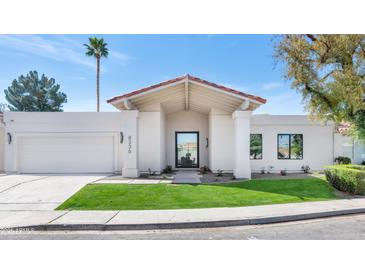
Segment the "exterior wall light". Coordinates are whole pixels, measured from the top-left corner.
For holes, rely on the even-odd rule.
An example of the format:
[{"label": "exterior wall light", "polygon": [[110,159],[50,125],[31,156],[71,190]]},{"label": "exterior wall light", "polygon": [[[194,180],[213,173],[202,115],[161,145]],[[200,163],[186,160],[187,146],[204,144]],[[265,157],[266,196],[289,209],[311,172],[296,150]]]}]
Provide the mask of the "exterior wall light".
[{"label": "exterior wall light", "polygon": [[124,138],[123,132],[120,132],[120,143],[123,144]]},{"label": "exterior wall light", "polygon": [[8,140],[8,144],[11,144],[12,140],[12,136],[8,131],[7,136]]},{"label": "exterior wall light", "polygon": [[209,140],[210,139],[206,138],[206,148],[210,147],[209,146]]}]

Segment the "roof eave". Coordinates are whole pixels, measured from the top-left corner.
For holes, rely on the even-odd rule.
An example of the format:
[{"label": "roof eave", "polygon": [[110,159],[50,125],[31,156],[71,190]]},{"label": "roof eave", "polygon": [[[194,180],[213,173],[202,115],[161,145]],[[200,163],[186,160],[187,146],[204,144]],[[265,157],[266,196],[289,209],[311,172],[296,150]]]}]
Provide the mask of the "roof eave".
[{"label": "roof eave", "polygon": [[219,92],[225,94],[244,100],[247,100],[253,103],[260,105],[264,104],[268,101],[263,98],[249,94],[236,90],[220,85],[192,76],[188,74],[187,75],[178,77],[164,82],[134,91],[123,95],[117,96],[107,100],[107,103],[111,103],[113,106],[122,102],[126,99],[130,100],[144,95],[159,91],[159,90],[163,89],[186,82],[186,80],[191,81],[196,84],[204,86]]}]

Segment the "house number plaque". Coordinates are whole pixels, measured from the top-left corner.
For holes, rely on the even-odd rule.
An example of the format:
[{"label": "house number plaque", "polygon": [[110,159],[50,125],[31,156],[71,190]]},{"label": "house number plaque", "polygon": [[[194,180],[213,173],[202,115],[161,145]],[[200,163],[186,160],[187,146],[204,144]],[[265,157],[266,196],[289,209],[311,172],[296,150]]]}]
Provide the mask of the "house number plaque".
[{"label": "house number plaque", "polygon": [[132,137],[130,136],[128,136],[128,153],[129,153],[133,152],[131,151],[132,147]]}]

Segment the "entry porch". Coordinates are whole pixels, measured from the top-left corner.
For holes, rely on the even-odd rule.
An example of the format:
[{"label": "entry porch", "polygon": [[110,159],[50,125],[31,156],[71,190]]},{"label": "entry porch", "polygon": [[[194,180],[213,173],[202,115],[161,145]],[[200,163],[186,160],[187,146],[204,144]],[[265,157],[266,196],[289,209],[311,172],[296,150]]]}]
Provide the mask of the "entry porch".
[{"label": "entry porch", "polygon": [[253,110],[265,103],[264,99],[212,83],[192,76],[188,75],[113,98],[108,101],[123,112],[132,111],[136,113],[135,125],[130,124],[123,133],[133,149],[128,150],[128,154],[124,157],[122,174],[126,177],[137,177],[140,172],[160,172],[168,166],[177,170],[196,169],[207,167],[213,171],[233,172],[235,178],[251,178],[251,172],[249,155],[250,119]]}]

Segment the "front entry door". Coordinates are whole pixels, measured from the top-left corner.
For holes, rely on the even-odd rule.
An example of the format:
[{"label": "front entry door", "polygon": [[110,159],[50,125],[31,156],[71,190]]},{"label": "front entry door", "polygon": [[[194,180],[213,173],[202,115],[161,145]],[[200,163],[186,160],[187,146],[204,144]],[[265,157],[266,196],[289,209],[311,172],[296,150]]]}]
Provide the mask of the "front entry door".
[{"label": "front entry door", "polygon": [[175,168],[199,168],[199,132],[176,132],[175,135]]}]

